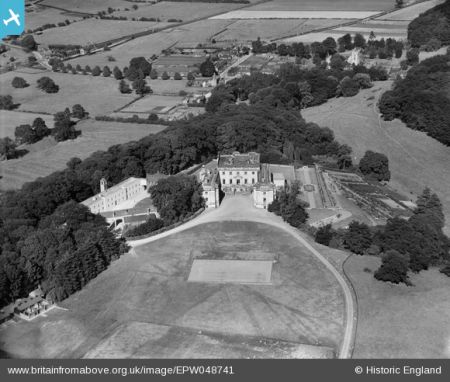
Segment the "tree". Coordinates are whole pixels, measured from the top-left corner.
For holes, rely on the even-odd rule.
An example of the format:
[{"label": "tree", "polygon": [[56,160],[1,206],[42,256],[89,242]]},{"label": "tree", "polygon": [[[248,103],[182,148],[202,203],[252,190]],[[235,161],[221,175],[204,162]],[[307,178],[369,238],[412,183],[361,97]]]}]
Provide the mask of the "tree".
[{"label": "tree", "polygon": [[339,95],[341,95],[345,97],[351,97],[357,94],[358,94],[360,87],[358,82],[351,78],[347,76],[340,81],[339,86],[337,91]]},{"label": "tree", "polygon": [[33,35],[29,34],[22,39],[20,43],[22,47],[28,50],[33,51],[31,50],[36,50],[37,46],[37,45],[34,39]]},{"label": "tree", "polygon": [[76,104],[72,107],[72,111],[71,116],[75,118],[80,119],[86,118],[89,114],[80,104]]},{"label": "tree", "polygon": [[371,81],[370,75],[366,73],[358,73],[353,76],[353,80],[357,82],[359,84],[360,88],[365,89],[370,88],[374,85],[373,84]]},{"label": "tree", "polygon": [[32,128],[34,130],[36,138],[38,141],[51,134],[51,130],[47,127],[45,122],[42,118],[38,117],[33,121]]},{"label": "tree", "polygon": [[41,77],[37,82],[37,87],[47,93],[56,93],[59,91],[59,87],[51,78],[47,77]]},{"label": "tree", "polygon": [[129,70],[131,70],[142,71],[143,75],[142,79],[143,78],[144,78],[150,74],[152,69],[152,67],[151,63],[147,61],[144,57],[135,57],[130,60],[129,66]]},{"label": "tree", "polygon": [[403,8],[404,4],[404,0],[395,0],[396,9],[397,8]]},{"label": "tree", "polygon": [[334,38],[333,37],[329,37],[322,41],[323,50],[324,49],[326,53],[327,54],[332,55],[335,53],[336,53],[337,44]]},{"label": "tree", "polygon": [[356,33],[354,37],[354,46],[358,48],[365,48],[366,46],[366,41],[363,35],[359,33]]},{"label": "tree", "polygon": [[36,142],[36,138],[35,133],[30,124],[24,124],[20,125],[15,128],[15,137],[16,141],[19,145],[24,143],[29,144]]},{"label": "tree", "polygon": [[52,131],[52,134],[56,141],[59,142],[64,141],[70,139],[74,139],[78,136],[78,132],[75,130],[73,122],[70,119],[70,110],[68,115],[66,112],[59,112],[55,114],[54,119],[54,127]]},{"label": "tree", "polygon": [[132,90],[129,85],[125,80],[121,80],[119,84],[119,91],[123,94],[129,94],[133,91]]},{"label": "tree", "polygon": [[427,220],[427,223],[432,225],[438,229],[442,229],[445,224],[445,218],[442,204],[438,197],[435,193],[432,193],[430,188],[426,187],[422,193],[417,199],[416,203],[418,207],[414,210],[415,215],[419,215],[426,216]]},{"label": "tree", "polygon": [[348,33],[338,39],[339,50],[342,51],[349,50],[353,49],[352,36]]},{"label": "tree", "polygon": [[102,73],[104,77],[110,77],[111,75],[111,71],[109,67],[107,66],[106,65],[103,69],[103,72]]},{"label": "tree", "polygon": [[195,76],[192,72],[188,72],[187,76],[187,80],[190,81],[191,81],[195,80]]},{"label": "tree", "polygon": [[152,89],[149,87],[144,79],[141,79],[134,82],[133,83],[133,88],[135,89],[136,93],[137,94],[143,96],[143,95],[152,93]]},{"label": "tree", "polygon": [[113,69],[113,75],[116,80],[122,80],[124,77],[122,72],[116,65]]},{"label": "tree", "polygon": [[386,155],[379,153],[373,152],[369,150],[365,154],[361,159],[359,164],[359,168],[362,173],[371,177],[373,177],[379,181],[390,181],[389,161]]},{"label": "tree", "polygon": [[382,259],[382,263],[379,269],[374,273],[374,276],[377,280],[399,284],[397,283],[404,283],[408,284],[408,260],[407,256],[403,255],[395,250],[390,250],[385,253]]},{"label": "tree", "polygon": [[11,95],[4,95],[6,96],[0,95],[0,110],[11,110],[15,108],[16,106],[13,101],[13,99]]},{"label": "tree", "polygon": [[329,246],[331,239],[332,241],[333,235],[333,230],[331,224],[326,225],[318,228],[318,229],[315,235],[315,241],[320,244],[327,246]]},{"label": "tree", "polygon": [[154,69],[152,69],[150,73],[150,78],[152,79],[156,79],[158,78],[158,74],[156,70]]},{"label": "tree", "polygon": [[361,255],[372,245],[372,234],[369,227],[366,224],[357,222],[358,221],[352,221],[349,225],[349,227],[344,237],[344,244],[346,248],[355,253]]},{"label": "tree", "polygon": [[91,74],[93,75],[91,76],[100,76],[101,72],[101,70],[99,66],[95,66],[93,69]]},{"label": "tree", "polygon": [[153,186],[149,189],[154,205],[156,206],[161,217],[164,221],[166,226],[183,219],[200,209],[204,207],[204,200],[202,196],[202,187],[195,177],[184,175],[178,175],[159,180],[157,184]]},{"label": "tree", "polygon": [[15,88],[25,88],[29,86],[29,85],[26,80],[21,77],[14,77],[11,84]]},{"label": "tree", "polygon": [[420,52],[418,48],[413,48],[409,50],[408,50],[406,54],[406,59],[409,65],[414,65],[418,63],[419,61],[419,52]]},{"label": "tree", "polygon": [[12,159],[16,157],[18,153],[17,152],[16,147],[17,147],[13,140],[8,137],[4,137],[6,138],[0,138],[0,161],[5,160]]},{"label": "tree", "polygon": [[201,64],[199,70],[200,68],[200,73],[205,77],[212,77],[214,74],[216,70],[214,65],[210,59],[209,58]]}]

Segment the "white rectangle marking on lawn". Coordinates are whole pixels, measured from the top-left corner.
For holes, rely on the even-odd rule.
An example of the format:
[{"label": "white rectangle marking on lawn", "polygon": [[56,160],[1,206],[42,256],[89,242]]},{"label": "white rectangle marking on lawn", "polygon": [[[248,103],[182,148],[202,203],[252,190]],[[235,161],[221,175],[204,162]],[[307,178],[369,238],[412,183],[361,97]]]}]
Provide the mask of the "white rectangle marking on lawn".
[{"label": "white rectangle marking on lawn", "polygon": [[271,284],[272,261],[258,261],[236,260],[208,260],[196,259],[193,262],[188,279],[189,282],[225,283],[246,284]]}]

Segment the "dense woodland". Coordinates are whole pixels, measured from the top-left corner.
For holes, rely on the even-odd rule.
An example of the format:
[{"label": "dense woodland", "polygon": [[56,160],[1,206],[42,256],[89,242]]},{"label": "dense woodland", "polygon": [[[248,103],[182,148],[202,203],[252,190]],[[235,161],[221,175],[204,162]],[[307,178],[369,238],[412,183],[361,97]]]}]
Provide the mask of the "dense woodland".
[{"label": "dense woodland", "polygon": [[337,53],[331,57],[330,68],[328,69],[322,64],[313,68],[303,68],[299,65],[291,63],[281,65],[280,70],[275,74],[264,74],[256,71],[248,75],[231,80],[227,84],[216,87],[206,105],[206,110],[214,113],[222,104],[233,103],[237,101],[248,101],[252,104],[261,103],[278,108],[293,109],[300,109],[321,104],[332,98],[339,96],[347,97],[356,95],[360,89],[372,87],[372,81],[387,80],[388,76],[386,70],[380,67],[367,68],[362,65],[348,67],[344,58]]},{"label": "dense woodland", "polygon": [[426,49],[427,45],[450,45],[450,0],[446,0],[443,4],[440,4],[421,14],[408,25],[408,39],[413,47],[421,47]]},{"label": "dense woodland", "polygon": [[380,110],[385,120],[401,119],[407,126],[413,129],[422,131],[446,145],[450,145],[450,89],[449,85],[450,71],[450,54],[433,57],[425,60],[411,68],[404,79],[400,79],[395,82],[393,90],[385,92],[381,98],[379,104]]}]

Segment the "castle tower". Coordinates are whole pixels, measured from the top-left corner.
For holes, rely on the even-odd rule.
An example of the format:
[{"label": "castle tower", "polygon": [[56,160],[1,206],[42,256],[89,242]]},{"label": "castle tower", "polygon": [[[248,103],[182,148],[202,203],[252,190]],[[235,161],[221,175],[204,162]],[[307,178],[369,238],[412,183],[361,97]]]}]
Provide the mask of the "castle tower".
[{"label": "castle tower", "polygon": [[105,192],[107,189],[107,180],[104,178],[103,177],[100,181],[100,192]]}]

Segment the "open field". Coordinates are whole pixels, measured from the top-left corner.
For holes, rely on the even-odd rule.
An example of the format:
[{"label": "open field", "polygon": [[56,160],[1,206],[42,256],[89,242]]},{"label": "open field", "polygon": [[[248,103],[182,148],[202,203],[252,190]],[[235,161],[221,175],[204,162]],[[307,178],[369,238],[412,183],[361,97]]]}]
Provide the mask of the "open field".
[{"label": "open field", "polygon": [[394,4],[391,0],[276,0],[259,4],[249,8],[249,10],[272,11],[334,11],[338,10],[343,11],[378,11],[392,9]]},{"label": "open field", "polygon": [[145,22],[122,20],[109,20],[91,18],[63,27],[54,28],[46,30],[40,35],[35,35],[35,40],[40,44],[46,45],[57,44],[62,44],[89,45],[93,43],[98,43],[119,38],[123,36],[164,27],[169,24],[162,22]]},{"label": "open field", "polygon": [[376,257],[354,255],[345,263],[345,270],[354,285],[358,298],[358,326],[354,354],[354,358],[450,358],[450,298],[448,292],[450,285],[450,278],[440,273],[436,268],[416,274],[411,274],[410,278],[414,286],[397,285],[378,281],[373,277],[373,273],[364,272],[364,268],[368,268],[373,272],[380,266],[380,259]]},{"label": "open field", "polygon": [[15,128],[20,125],[27,124],[31,125],[34,120],[39,117],[43,119],[46,123],[49,128],[53,128],[53,115],[42,114],[21,112],[19,111],[14,111],[0,110],[0,139],[7,136],[14,139]]},{"label": "open field", "polygon": [[60,22],[64,22],[68,20],[72,22],[75,21],[79,21],[83,18],[57,9],[39,6],[34,7],[32,12],[27,11],[26,16],[26,30],[31,29],[33,30],[46,24],[57,24]]},{"label": "open field", "polygon": [[213,19],[227,20],[232,19],[363,19],[377,14],[377,12],[363,11],[289,11],[291,10],[283,11],[270,10],[266,11],[247,9],[249,10],[241,10],[233,11],[210,18]]},{"label": "open field", "polygon": [[[40,112],[55,113],[59,111],[63,111],[66,107],[71,107],[75,104],[81,104],[92,116],[108,114],[136,98],[136,94],[121,94],[118,89],[118,81],[111,77],[107,78],[101,76],[95,77],[88,75],[77,75],[51,72],[32,69],[23,69],[5,73],[0,75],[0,84],[1,82],[0,94],[4,95],[8,94],[12,96],[15,103],[20,104],[18,110],[30,111],[38,113]],[[60,88],[59,92],[54,94],[49,94],[42,91],[36,87],[37,80],[44,76],[51,77]],[[12,88],[11,81],[16,76],[23,77],[31,86],[21,89]]]},{"label": "open field", "polygon": [[130,60],[134,57],[143,56],[149,58],[154,54],[159,55],[161,51],[179,43],[191,43],[194,47],[201,43],[210,42],[211,37],[225,28],[231,22],[228,20],[204,20],[187,25],[172,28],[150,35],[134,39],[126,43],[113,48],[112,50],[91,55],[81,57],[68,61],[73,65],[79,64],[83,66],[88,65],[94,66],[98,65],[102,67],[111,64],[108,60],[108,56],[113,56],[116,60],[115,65],[121,67],[128,66]]},{"label": "open field", "polygon": [[132,10],[130,5],[128,7],[131,11],[124,11],[114,12],[113,16],[124,16],[130,19],[133,17],[151,17],[158,18],[162,21],[166,21],[170,19],[180,19],[184,22],[205,17],[223,12],[227,12],[231,10],[239,8],[247,4],[218,3],[174,2],[168,2],[162,1],[155,4],[137,4],[139,8],[138,10]]},{"label": "open field", "polygon": [[[254,357],[261,358],[330,357],[330,348],[335,348],[342,338],[344,306],[340,288],[333,275],[327,270],[293,238],[285,232],[263,224],[244,222],[223,222],[202,225],[137,248],[114,263],[81,291],[70,297],[61,305],[69,311],[54,311],[45,318],[39,318],[31,322],[10,325],[0,332],[2,350],[14,357],[131,357],[180,358],[205,357]],[[277,258],[278,262],[273,265],[272,285],[250,285],[195,283],[187,282],[192,260],[197,257],[215,259]],[[314,352],[308,352],[312,344],[326,347],[314,347]]]},{"label": "open field", "polygon": [[76,139],[63,142],[56,144],[52,138],[47,138],[33,145],[24,148],[31,152],[21,158],[0,162],[0,190],[20,188],[25,182],[32,181],[39,177],[48,175],[55,171],[64,169],[69,159],[76,157],[83,159],[87,157],[94,152],[100,150],[104,150],[113,145],[127,142],[139,139],[150,134],[157,133],[166,127],[158,125],[106,122],[102,122],[90,120],[79,122],[75,128],[82,131],[82,135]]},{"label": "open field", "polygon": [[450,177],[450,147],[446,147],[424,133],[409,129],[399,120],[388,122],[379,119],[379,114],[376,105],[378,99],[384,91],[390,89],[392,81],[377,82],[373,88],[361,91],[356,97],[333,99],[322,105],[304,110],[302,114],[307,121],[315,122],[322,126],[327,126],[333,130],[338,141],[349,145],[353,150],[353,159],[356,164],[368,149],[388,155],[392,179],[390,185],[401,193],[413,199],[427,186],[437,193],[443,204],[446,217],[446,232],[450,234],[450,189],[447,184]]},{"label": "open field", "polygon": [[393,12],[379,17],[378,20],[403,21],[411,21],[417,17],[418,15],[439,4],[446,0],[429,0]]},{"label": "open field", "polygon": [[90,13],[95,14],[100,11],[107,10],[108,7],[117,8],[131,8],[132,4],[125,0],[88,0],[90,1],[82,0],[45,0],[40,4],[44,5],[56,7],[73,11],[85,13]]}]

